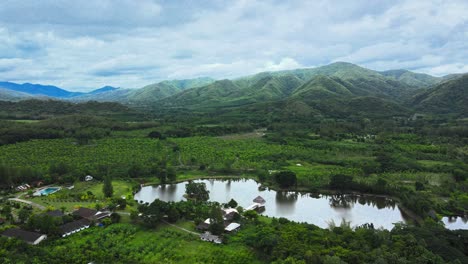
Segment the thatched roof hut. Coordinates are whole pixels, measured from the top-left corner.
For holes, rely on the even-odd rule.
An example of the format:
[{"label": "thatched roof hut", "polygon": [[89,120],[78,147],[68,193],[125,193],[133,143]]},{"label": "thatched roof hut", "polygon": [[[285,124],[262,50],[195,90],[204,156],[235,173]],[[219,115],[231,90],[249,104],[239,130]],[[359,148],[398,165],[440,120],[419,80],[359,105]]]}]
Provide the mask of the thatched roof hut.
[{"label": "thatched roof hut", "polygon": [[261,204],[265,204],[266,203],[265,199],[260,196],[257,196],[253,201],[253,202]]}]

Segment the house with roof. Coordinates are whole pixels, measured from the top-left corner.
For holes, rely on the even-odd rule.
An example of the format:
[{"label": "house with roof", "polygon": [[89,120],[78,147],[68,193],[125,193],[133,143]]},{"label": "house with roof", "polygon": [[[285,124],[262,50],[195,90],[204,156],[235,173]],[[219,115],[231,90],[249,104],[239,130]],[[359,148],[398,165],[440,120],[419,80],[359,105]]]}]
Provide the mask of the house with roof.
[{"label": "house with roof", "polygon": [[63,217],[64,215],[64,213],[60,210],[51,210],[53,211],[48,211],[43,214],[48,215],[54,217]]},{"label": "house with roof", "polygon": [[260,196],[257,196],[254,200],[253,198],[253,202],[256,203],[261,204],[265,204],[266,202],[264,198]]},{"label": "house with roof", "polygon": [[229,233],[235,232],[239,230],[241,225],[239,223],[235,223],[233,222],[231,223],[225,227],[225,231]]},{"label": "house with roof", "polygon": [[86,219],[90,221],[100,221],[105,218],[108,217],[110,217],[111,213],[110,211],[98,211],[93,209],[82,207],[77,210],[76,210],[71,214],[74,216],[80,217]]},{"label": "house with roof", "polygon": [[92,222],[88,220],[83,218],[84,219],[77,220],[63,225],[59,227],[62,237],[65,237],[70,235],[81,231],[90,227],[91,223]]},{"label": "house with roof", "polygon": [[13,228],[11,229],[5,230],[1,235],[6,237],[19,239],[24,241],[32,245],[36,245],[38,244],[47,238],[47,235],[28,231],[17,228]]},{"label": "house with roof", "polygon": [[196,227],[197,230],[201,231],[205,231],[209,229],[210,225],[209,223],[204,222],[200,222]]},{"label": "house with roof", "polygon": [[216,244],[220,244],[222,243],[222,239],[219,236],[213,235],[209,232],[204,232],[206,233],[200,234],[200,239],[204,241],[211,242]]},{"label": "house with roof", "polygon": [[225,221],[231,221],[239,214],[237,210],[238,209],[230,208],[224,208],[226,209],[222,209],[223,219]]}]

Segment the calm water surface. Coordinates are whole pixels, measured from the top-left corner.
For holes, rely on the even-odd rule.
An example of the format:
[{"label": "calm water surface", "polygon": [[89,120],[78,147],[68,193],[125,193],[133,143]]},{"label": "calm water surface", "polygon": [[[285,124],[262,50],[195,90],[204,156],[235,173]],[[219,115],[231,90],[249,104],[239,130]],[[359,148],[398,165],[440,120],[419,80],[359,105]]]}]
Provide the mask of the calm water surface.
[{"label": "calm water surface", "polygon": [[[327,228],[332,220],[339,225],[343,219],[350,221],[352,226],[361,225],[367,223],[373,223],[376,228],[382,227],[386,229],[391,229],[394,223],[401,222],[405,222],[405,217],[396,205],[396,203],[390,199],[381,197],[374,197],[351,195],[321,195],[313,196],[310,194],[303,194],[295,192],[279,192],[272,190],[259,190],[260,184],[252,180],[247,180],[198,180],[194,182],[204,182],[210,192],[210,201],[216,201],[222,203],[226,203],[232,198],[236,200],[240,206],[245,208],[252,204],[252,200],[259,195],[263,197],[266,201],[265,205],[266,209],[262,214],[267,216],[276,217],[284,217],[291,220],[299,222],[305,222],[316,225],[323,228]],[[184,199],[186,181],[182,183],[157,186],[147,186],[142,188],[135,196],[135,200],[151,203],[156,199],[167,201],[177,201],[186,200]]]},{"label": "calm water surface", "polygon": [[461,229],[468,230],[468,217],[443,217],[442,220],[444,224],[447,229],[454,230]]}]

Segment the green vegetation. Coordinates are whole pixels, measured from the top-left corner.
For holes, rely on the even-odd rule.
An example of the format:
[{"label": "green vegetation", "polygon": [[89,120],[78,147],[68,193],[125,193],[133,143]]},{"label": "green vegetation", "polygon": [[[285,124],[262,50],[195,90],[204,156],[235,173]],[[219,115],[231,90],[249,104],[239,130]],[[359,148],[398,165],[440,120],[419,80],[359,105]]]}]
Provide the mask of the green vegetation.
[{"label": "green vegetation", "polygon": [[[49,241],[34,247],[0,237],[0,258],[3,263],[83,263],[92,261],[99,263],[263,263],[466,263],[466,231],[448,231],[440,225],[441,216],[467,216],[468,200],[468,147],[466,76],[459,76],[449,80],[403,71],[377,72],[346,63],[335,63],[324,67],[259,74],[234,80],[215,81],[208,79],[163,82],[130,92],[116,90],[108,92],[138,110],[115,103],[88,102],[83,104],[49,101],[0,102],[0,151],[0,185],[3,198],[0,212],[7,222],[4,228],[14,225],[51,234]],[[391,230],[375,230],[371,223],[351,230],[347,222],[325,229],[281,219],[265,218],[251,210],[238,219],[244,227],[236,234],[225,235],[223,246],[200,241],[198,237],[179,228],[183,227],[193,231],[195,225],[208,218],[213,219],[209,229],[214,235],[224,232],[220,204],[207,202],[209,195],[205,185],[191,182],[186,185],[187,202],[138,204],[132,198],[143,183],[161,184],[209,177],[252,178],[271,188],[317,193],[342,193],[355,192],[390,196],[417,221],[408,225],[397,225]],[[80,206],[98,209],[106,208],[114,212],[102,228],[95,227],[63,239],[56,239],[58,222],[40,214],[40,206],[69,212]],[[48,196],[28,197],[28,192],[17,193],[14,189],[17,185],[39,183],[68,187]],[[14,196],[39,204],[33,208],[6,200]],[[84,182],[85,175],[93,175],[94,181]],[[229,201],[231,207],[237,207],[236,201]]]},{"label": "green vegetation", "polygon": [[201,241],[198,237],[184,232],[170,226],[160,226],[156,229],[148,229],[128,224],[116,224],[105,228],[94,227],[60,240],[50,241],[43,245],[33,247],[20,242],[0,237],[0,262],[5,263],[87,263],[91,262],[102,263],[203,263],[263,263],[257,260],[254,253],[241,243],[235,243],[219,246]]}]

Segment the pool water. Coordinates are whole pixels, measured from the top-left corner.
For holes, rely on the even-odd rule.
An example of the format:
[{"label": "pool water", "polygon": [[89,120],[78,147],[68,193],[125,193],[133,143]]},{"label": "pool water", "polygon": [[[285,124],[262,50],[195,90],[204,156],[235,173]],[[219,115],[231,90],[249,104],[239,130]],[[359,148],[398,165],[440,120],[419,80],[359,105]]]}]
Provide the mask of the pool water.
[{"label": "pool water", "polygon": [[34,196],[41,196],[45,195],[45,196],[56,192],[60,190],[60,187],[47,187],[47,188],[40,190],[35,193],[34,192]]}]

